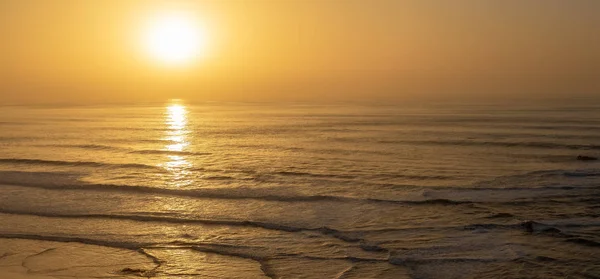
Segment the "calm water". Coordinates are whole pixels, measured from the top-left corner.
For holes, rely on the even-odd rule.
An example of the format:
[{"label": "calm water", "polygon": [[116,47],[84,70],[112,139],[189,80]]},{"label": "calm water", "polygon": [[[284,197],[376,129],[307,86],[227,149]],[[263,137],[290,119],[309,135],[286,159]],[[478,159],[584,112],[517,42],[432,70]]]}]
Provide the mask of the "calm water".
[{"label": "calm water", "polygon": [[172,103],[160,106],[108,107],[0,107],[0,271],[23,272],[49,278],[413,278],[600,278],[600,163],[576,161],[577,155],[600,156],[600,106],[430,106],[426,107],[269,105],[191,105]]}]

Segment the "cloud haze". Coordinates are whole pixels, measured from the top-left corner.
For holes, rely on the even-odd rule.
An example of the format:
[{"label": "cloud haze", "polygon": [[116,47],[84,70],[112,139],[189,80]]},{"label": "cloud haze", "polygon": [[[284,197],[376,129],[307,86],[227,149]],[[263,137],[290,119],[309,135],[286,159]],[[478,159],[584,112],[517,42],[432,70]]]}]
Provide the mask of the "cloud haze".
[{"label": "cloud haze", "polygon": [[[277,1],[273,0],[155,1],[126,0],[86,1],[5,0],[0,3],[0,36],[4,39],[0,51],[0,102],[111,101],[158,101],[171,98],[184,98],[197,101],[211,100],[238,101],[386,100],[395,101],[418,99],[491,99],[520,97],[543,98],[568,97],[593,97],[600,94],[600,1],[584,0],[561,1],[557,0],[465,0],[363,1],[351,0]],[[176,9],[193,12],[206,25],[209,33],[209,49],[204,57],[190,66],[175,68],[164,67],[143,56],[139,45],[140,23],[153,14]]]}]

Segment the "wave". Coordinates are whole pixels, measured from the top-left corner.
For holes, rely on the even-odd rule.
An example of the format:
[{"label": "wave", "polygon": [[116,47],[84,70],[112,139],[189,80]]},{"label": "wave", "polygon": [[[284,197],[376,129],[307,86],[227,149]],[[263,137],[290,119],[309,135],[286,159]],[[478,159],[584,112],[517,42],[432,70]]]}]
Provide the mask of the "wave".
[{"label": "wave", "polygon": [[457,117],[447,118],[429,119],[428,122],[431,123],[478,123],[487,124],[494,123],[510,125],[515,125],[515,123],[519,123],[523,126],[516,126],[519,127],[530,127],[526,125],[536,125],[542,127],[572,127],[574,126],[556,125],[559,124],[570,124],[587,127],[587,124],[592,125],[600,124],[600,121],[591,118],[587,119],[557,118],[556,117],[550,118],[513,117],[488,117],[479,115],[476,117]]},{"label": "wave", "polygon": [[[0,179],[0,183],[24,187],[36,188],[50,190],[112,191],[126,193],[137,193],[185,197],[190,198],[222,199],[233,200],[255,200],[279,202],[329,202],[352,203],[366,203],[389,204],[420,206],[438,205],[445,206],[466,205],[484,203],[511,204],[530,204],[536,202],[535,200],[516,200],[512,199],[506,200],[459,200],[440,198],[436,198],[408,200],[381,199],[373,198],[362,198],[343,196],[321,195],[288,195],[276,193],[277,189],[271,189],[266,191],[261,189],[223,189],[219,188],[186,190],[151,187],[147,186],[129,186],[110,184],[81,184],[77,183],[73,184],[66,183],[60,184],[30,183]],[[552,195],[543,195],[544,201],[549,198],[580,197],[587,193],[577,193],[572,195],[568,195],[563,192],[559,192]],[[480,191],[485,195],[485,191]]]},{"label": "wave", "polygon": [[[202,179],[205,180],[226,181],[229,180],[236,180],[236,178],[231,176],[215,175],[211,176],[203,176]],[[248,179],[241,179],[244,180],[250,180]]]},{"label": "wave", "polygon": [[94,144],[74,144],[72,145],[60,145],[60,146],[76,148],[88,149],[107,150],[123,150],[126,148],[122,148],[113,146]]},{"label": "wave", "polygon": [[408,140],[404,141],[390,140],[381,140],[377,143],[392,144],[411,144],[434,145],[466,146],[483,146],[506,147],[527,147],[531,148],[554,149],[584,150],[600,150],[600,145],[590,144],[565,144],[549,142],[507,142],[485,141],[448,140]]},{"label": "wave", "polygon": [[[248,227],[287,232],[296,233],[294,232],[311,231],[317,232],[323,235],[331,236],[342,241],[351,243],[360,242],[363,249],[369,251],[380,251],[387,250],[378,246],[365,244],[363,239],[352,235],[356,233],[396,231],[404,231],[408,228],[386,229],[360,230],[356,231],[343,231],[324,226],[320,227],[300,227],[249,220],[227,220],[205,219],[197,219],[148,215],[104,214],[69,214],[42,212],[34,212],[4,209],[0,209],[1,214],[21,215],[54,218],[93,219],[124,220],[146,222],[153,222],[185,224],[220,225],[242,227]],[[583,224],[561,224],[553,225],[532,221],[527,221],[511,224],[501,224],[491,223],[473,224],[462,226],[435,227],[439,229],[488,230],[498,229],[509,230],[521,230],[529,233],[544,234],[552,234],[556,236],[566,237],[569,242],[585,242],[592,245],[598,245],[593,241],[581,238],[581,237],[563,232],[559,227],[571,228],[572,227],[598,227],[599,223]],[[408,230],[421,229],[431,230],[430,226],[425,228],[411,228]]]},{"label": "wave", "polygon": [[220,225],[258,228],[288,232],[313,231],[318,231],[323,228],[305,228],[282,225],[256,221],[244,220],[239,221],[235,220],[194,219],[171,217],[147,215],[104,214],[67,214],[43,212],[34,212],[14,210],[4,209],[0,209],[0,213],[5,214],[35,216],[39,217],[60,218],[87,219],[101,219],[124,220],[147,222],[158,222],[165,223],[188,224]]},{"label": "wave", "polygon": [[279,145],[267,144],[237,144],[226,145],[227,147],[234,148],[247,148],[257,150],[281,150],[290,152],[307,153],[315,154],[319,155],[328,154],[353,155],[361,154],[390,155],[394,151],[385,151],[371,150],[355,149],[333,148],[325,148],[303,147],[296,147]]},{"label": "wave", "polygon": [[374,178],[380,178],[401,179],[422,180],[448,180],[453,179],[456,177],[444,175],[423,175],[401,174],[402,173],[394,174],[389,174],[383,173],[381,174],[375,174],[371,176]]},{"label": "wave", "polygon": [[[349,232],[339,230],[324,226],[320,227],[301,227],[279,224],[247,220],[227,220],[205,219],[199,219],[172,217],[149,215],[109,214],[68,214],[44,212],[35,212],[4,209],[0,209],[0,214],[5,214],[31,216],[53,218],[88,219],[123,220],[145,222],[158,222],[163,223],[186,224],[219,225],[238,227],[246,227],[293,233],[305,231],[317,232],[324,236],[329,236],[349,243],[353,243],[363,241],[362,239],[351,235],[356,232],[347,231]],[[361,243],[363,249],[369,251],[383,251],[385,249],[372,245]]]},{"label": "wave", "polygon": [[[27,135],[29,136],[0,136],[0,142],[26,141],[30,141],[39,140],[43,138],[38,136],[33,136]],[[61,139],[65,139],[65,137],[61,137]]]},{"label": "wave", "polygon": [[595,241],[583,238],[578,237],[574,237],[566,240],[568,242],[582,245],[590,247],[600,247],[600,242]]},{"label": "wave", "polygon": [[[327,178],[351,180],[356,179],[373,179],[377,180],[384,179],[400,179],[423,180],[445,180],[452,179],[452,176],[438,175],[417,175],[397,173],[386,173],[364,174],[342,174],[333,172],[331,173],[318,173],[307,171],[295,171],[291,170],[273,171],[268,171],[262,172],[250,169],[218,169],[194,168],[193,171],[205,171],[225,173],[234,173],[247,175],[255,177],[252,179],[259,179],[265,176],[301,177],[320,178],[329,179]],[[411,186],[407,185],[397,185],[405,188]],[[373,183],[371,182],[363,182],[366,184]],[[382,185],[380,184],[375,182],[375,184]]]},{"label": "wave", "polygon": [[320,178],[334,178],[349,179],[353,179],[357,177],[355,176],[350,175],[328,174],[324,174],[307,172],[291,171],[275,171],[277,172],[266,173],[269,174],[283,176],[302,176]]},{"label": "wave", "polygon": [[563,175],[567,177],[595,177],[600,176],[600,172],[593,172],[575,171],[569,171],[567,172],[563,172]]},{"label": "wave", "polygon": [[[580,178],[600,176],[600,170],[585,170],[569,171],[565,170],[532,172],[522,175],[502,177],[486,182],[482,182],[465,187],[420,187],[416,189],[420,191],[408,193],[411,198],[402,198],[398,199],[375,196],[358,197],[347,195],[300,195],[286,187],[256,188],[239,187],[233,188],[201,188],[193,189],[163,188],[147,186],[131,186],[115,184],[97,184],[81,181],[79,176],[75,176],[71,173],[55,172],[36,172],[0,171],[0,184],[54,190],[110,191],[128,193],[139,193],[187,197],[192,198],[235,199],[249,199],[282,202],[324,202],[393,204],[417,206],[422,205],[431,205],[448,206],[491,203],[498,204],[526,204],[542,202],[552,202],[551,198],[573,198],[575,202],[579,198],[598,200],[597,186],[593,179],[588,181]],[[72,165],[79,166],[80,162],[25,160],[29,164],[45,164]],[[229,176],[208,176],[207,180],[231,180],[237,178]],[[84,166],[96,166],[103,163],[83,162]],[[7,162],[23,163],[22,159],[14,159]],[[123,167],[124,165],[116,164],[108,167]],[[581,185],[573,185],[574,178]],[[142,165],[142,167],[157,168],[152,166]],[[506,185],[519,185],[515,187],[506,187]],[[0,159],[0,163],[8,160]],[[134,163],[132,167],[139,167]],[[539,183],[536,185],[529,182]]]},{"label": "wave", "polygon": [[213,153],[205,152],[191,152],[181,151],[161,150],[138,150],[129,152],[131,154],[142,154],[163,155],[186,155],[201,156],[210,155]]},{"label": "wave", "polygon": [[430,199],[414,201],[394,201],[390,200],[374,199],[368,199],[369,201],[380,202],[393,203],[397,203],[413,205],[451,205],[472,204],[477,202],[471,201],[463,201],[447,199],[439,198],[437,199]]},{"label": "wave", "polygon": [[557,236],[571,237],[575,237],[574,235],[568,234],[559,228],[571,228],[575,227],[579,228],[584,227],[598,227],[600,224],[594,222],[586,224],[575,224],[571,223],[559,224],[561,223],[554,224],[550,224],[533,221],[526,221],[513,224],[498,224],[494,223],[472,224],[462,227],[466,230],[476,230],[483,229],[487,230],[494,229],[515,229],[522,230],[529,233],[540,233],[553,234]]},{"label": "wave", "polygon": [[96,150],[119,151],[127,151],[131,154],[144,154],[167,155],[192,155],[197,156],[210,155],[213,153],[205,152],[190,152],[182,151],[160,150],[132,150],[129,148],[108,145],[94,144],[49,144],[47,145],[37,145],[35,146],[48,147],[58,147],[75,148],[91,150]]},{"label": "wave", "polygon": [[[587,169],[570,169],[544,170],[534,171],[513,175],[501,176],[488,180],[476,182],[470,185],[469,188],[480,190],[496,190],[500,189],[507,190],[541,190],[545,189],[552,190],[564,190],[587,189],[597,189],[596,177],[600,177],[600,169],[593,168]],[[460,190],[460,188],[452,187],[447,188]]]},{"label": "wave", "polygon": [[498,219],[508,218],[512,218],[516,217],[512,214],[508,213],[498,213],[491,215],[484,218],[493,219]]},{"label": "wave", "polygon": [[[286,232],[293,233],[305,231],[317,232],[323,236],[327,236],[349,243],[359,243],[359,248],[365,251],[387,253],[387,249],[378,246],[365,243],[363,239],[352,236],[352,232],[347,232],[323,226],[311,228],[303,227],[297,227],[256,221],[244,220],[237,221],[233,220],[193,219],[159,216],[137,215],[107,214],[66,214],[42,212],[30,212],[2,209],[0,213],[3,214],[20,215],[53,218],[93,219],[123,220],[145,222],[159,222],[181,224],[223,225],[228,226],[247,227]],[[210,246],[216,246],[211,243]]]},{"label": "wave", "polygon": [[[591,151],[600,151],[600,145],[594,144],[576,144],[536,141],[511,141],[513,142],[489,141],[459,140],[380,140],[373,142],[382,145],[388,144],[393,145],[405,145],[447,146],[476,147],[493,147],[516,148],[530,148],[541,149],[564,150]],[[234,148],[247,148],[267,150],[275,150],[273,149],[288,151],[292,152],[316,154],[320,156],[333,154],[340,155],[349,155],[356,156],[357,154],[382,155],[388,156],[397,152],[393,150],[352,149],[336,148],[300,147],[295,147],[276,145],[252,144],[236,144],[229,147]],[[348,141],[354,143],[361,143],[361,139],[339,139],[335,141]]]},{"label": "wave", "polygon": [[[146,222],[153,222],[185,224],[220,225],[242,227],[249,227],[288,232],[315,231],[324,235],[328,235],[347,242],[359,242],[364,239],[352,236],[355,233],[376,232],[399,231],[422,229],[430,230],[432,227],[418,228],[396,228],[348,231],[339,230],[324,226],[320,227],[301,227],[247,220],[224,220],[187,218],[150,215],[110,214],[72,214],[41,212],[36,212],[4,209],[0,209],[1,214],[21,215],[54,218],[92,219],[124,220]],[[600,224],[570,224],[550,225],[532,221],[527,221],[514,224],[497,224],[493,223],[475,224],[461,226],[435,227],[439,229],[456,229],[473,230],[484,229],[488,230],[493,229],[516,229],[538,233],[561,232],[555,226],[568,227],[578,227],[597,226]],[[366,249],[373,250],[382,248],[372,247],[363,243]]]},{"label": "wave", "polygon": [[328,174],[307,172],[297,171],[277,171],[275,172],[265,173],[270,175],[289,176],[300,176],[318,178],[326,178],[349,179],[354,179],[366,177],[378,179],[384,178],[391,179],[401,179],[424,180],[429,180],[433,179],[438,180],[442,180],[451,179],[451,176],[437,175],[421,175],[399,174],[384,173],[368,175],[359,175],[337,174]]},{"label": "wave", "polygon": [[120,139],[112,140],[112,141],[117,142],[132,143],[130,142],[141,143],[146,143],[165,144],[169,144],[176,143],[177,141],[170,139],[149,139],[145,138],[147,139],[137,139],[133,140],[125,139]]},{"label": "wave", "polygon": [[111,184],[96,184],[78,183],[70,184],[66,183],[58,185],[54,184],[36,183],[28,183],[23,181],[7,180],[0,179],[0,183],[24,187],[37,188],[49,190],[79,190],[102,191],[111,191],[135,193],[156,194],[197,198],[230,199],[252,199],[269,201],[296,202],[334,201],[341,202],[361,201],[363,199],[337,196],[320,195],[306,196],[281,195],[266,193],[260,190],[244,189],[229,189],[225,190],[217,188],[209,189],[200,189],[186,190],[162,188],[143,186],[130,186]]},{"label": "wave", "polygon": [[[172,222],[182,224],[190,223],[217,224],[240,226],[249,226],[269,229],[282,230],[288,232],[297,232],[307,230],[314,231],[326,236],[330,236],[348,243],[357,243],[357,247],[365,251],[386,254],[385,258],[365,258],[349,256],[339,257],[306,256],[301,254],[291,254],[289,256],[319,260],[329,260],[334,259],[355,261],[376,261],[387,262],[397,265],[404,265],[409,261],[423,261],[427,262],[448,261],[459,262],[482,261],[496,261],[496,259],[450,258],[409,259],[397,257],[397,252],[380,246],[367,243],[365,239],[352,236],[351,232],[344,232],[326,227],[314,228],[302,228],[283,226],[258,222],[244,221],[199,220],[164,217],[129,215],[115,215],[85,214],[77,215],[42,213],[25,213],[24,215],[61,218],[84,218],[119,219],[139,221],[145,221]],[[167,243],[161,243],[110,241],[71,236],[42,235],[26,234],[13,234],[0,234],[0,238],[19,239],[28,239],[61,242],[73,242],[110,247],[130,249],[138,251],[145,248],[161,248],[162,244],[166,247],[189,248],[204,252],[241,257],[258,261],[263,265],[265,260],[272,256],[272,253],[259,247],[251,247],[223,244],[188,242],[179,240]],[[592,247],[600,247],[600,243],[577,235],[566,233],[554,226],[532,221],[527,221],[514,224],[476,224],[464,226],[463,230],[521,230],[533,236],[542,235],[560,238],[565,242]],[[22,214],[19,212],[13,212],[5,210],[1,213],[14,214]],[[449,227],[449,229],[461,229],[457,227]],[[144,251],[140,253],[148,253]]]},{"label": "wave", "polygon": [[0,164],[14,164],[37,165],[64,166],[81,167],[87,167],[110,168],[128,168],[145,169],[162,170],[162,168],[155,166],[143,164],[129,163],[124,164],[106,163],[97,162],[89,161],[65,161],[53,160],[33,159],[11,158],[0,158]]},{"label": "wave", "polygon": [[106,145],[96,144],[49,144],[45,145],[37,145],[35,146],[46,147],[59,147],[72,148],[76,148],[90,150],[103,150],[118,151],[129,150],[126,148]]},{"label": "wave", "polygon": [[27,234],[0,233],[0,238],[11,239],[18,239],[35,240],[70,243],[71,242],[107,247],[118,248],[133,250],[137,250],[143,247],[151,246],[155,243],[124,242],[110,241],[99,240],[87,238],[68,236],[45,235]]},{"label": "wave", "polygon": [[[482,229],[486,230],[495,229],[514,229],[521,230],[534,235],[543,235],[563,238],[565,242],[573,243],[591,247],[600,247],[600,242],[592,240],[570,233],[568,233],[560,229],[561,226],[551,225],[533,221],[527,221],[516,224],[476,224],[465,226],[464,229],[469,230],[478,230]],[[588,225],[578,224],[579,227],[592,226],[596,226],[599,224],[590,224]],[[572,225],[568,226],[562,226],[565,227],[572,227]]]},{"label": "wave", "polygon": [[[591,131],[589,130],[595,131],[600,130],[600,128],[596,125],[522,125],[524,126],[520,126],[520,128],[528,129],[545,130],[558,130],[565,131],[563,130],[576,131]],[[508,127],[511,124],[507,124]],[[576,123],[579,124],[581,123]]]},{"label": "wave", "polygon": [[[365,202],[388,203],[394,204],[401,203],[416,205],[421,204],[444,203],[437,200],[433,201],[426,200],[422,201],[407,201],[374,199],[366,199],[353,197],[324,195],[288,195],[277,193],[277,189],[270,189],[266,190],[262,189],[237,188],[229,189],[216,188],[204,189],[193,189],[187,190],[152,187],[148,186],[129,186],[113,184],[96,184],[79,181],[66,180],[61,183],[48,183],[49,175],[60,175],[55,173],[13,172],[0,172],[14,174],[9,176],[0,177],[0,184],[12,185],[16,186],[60,191],[61,190],[108,191],[112,191],[126,193],[136,193],[166,195],[193,198],[227,199],[234,200],[257,200],[283,202]],[[28,179],[19,179],[19,174],[26,176]],[[39,179],[32,179],[32,176],[39,176]],[[59,180],[55,176],[52,180]],[[445,203],[451,204],[452,200]],[[464,202],[455,202],[458,204]]]}]

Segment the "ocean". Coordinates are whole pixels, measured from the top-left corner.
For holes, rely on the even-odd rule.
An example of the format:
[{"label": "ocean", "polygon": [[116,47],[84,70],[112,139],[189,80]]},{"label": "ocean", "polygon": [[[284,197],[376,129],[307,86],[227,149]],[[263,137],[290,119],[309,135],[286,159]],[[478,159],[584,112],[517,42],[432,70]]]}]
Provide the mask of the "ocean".
[{"label": "ocean", "polygon": [[600,106],[590,105],[356,105],[210,103],[197,105],[174,101],[165,104],[125,106],[0,106],[0,278],[181,278],[600,278],[600,162],[577,160],[577,156],[600,156]]}]

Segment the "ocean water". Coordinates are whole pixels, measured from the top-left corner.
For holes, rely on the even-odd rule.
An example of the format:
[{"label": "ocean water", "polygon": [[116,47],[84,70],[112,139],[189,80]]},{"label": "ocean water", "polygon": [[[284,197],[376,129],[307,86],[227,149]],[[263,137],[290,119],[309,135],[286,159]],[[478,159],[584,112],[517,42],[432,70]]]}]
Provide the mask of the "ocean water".
[{"label": "ocean water", "polygon": [[177,101],[165,104],[141,106],[0,106],[0,277],[9,278],[484,278],[600,278],[600,162],[578,160],[577,155],[600,156],[600,106],[457,105],[433,106],[255,104],[214,104],[192,105]]}]

